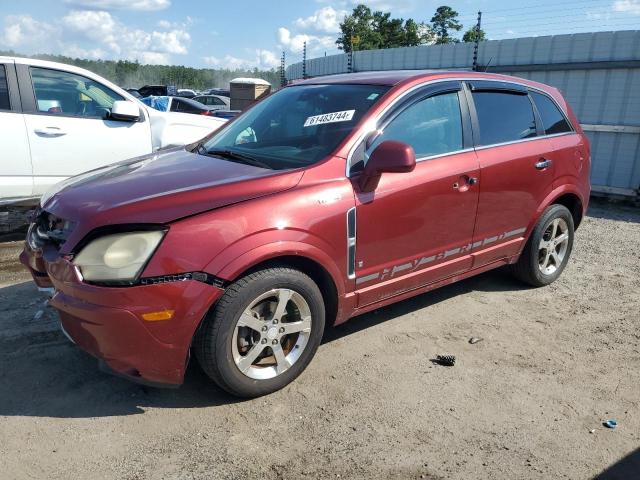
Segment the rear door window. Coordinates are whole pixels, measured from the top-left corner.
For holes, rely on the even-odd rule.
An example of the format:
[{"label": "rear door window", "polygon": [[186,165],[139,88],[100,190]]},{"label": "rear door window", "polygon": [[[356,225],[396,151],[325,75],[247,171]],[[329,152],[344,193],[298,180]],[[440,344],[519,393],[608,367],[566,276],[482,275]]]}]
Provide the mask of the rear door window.
[{"label": "rear door window", "polygon": [[544,130],[546,135],[571,132],[572,130],[564,115],[561,112],[555,103],[547,96],[543,94],[535,92],[530,92],[542,121]]},{"label": "rear door window", "polygon": [[478,119],[480,134],[480,145],[489,145],[520,140],[536,136],[536,126],[534,114],[531,102],[526,94],[504,92],[481,91],[472,93]]},{"label": "rear door window", "polygon": [[0,110],[9,110],[11,109],[9,97],[8,87],[5,66],[0,64]]}]

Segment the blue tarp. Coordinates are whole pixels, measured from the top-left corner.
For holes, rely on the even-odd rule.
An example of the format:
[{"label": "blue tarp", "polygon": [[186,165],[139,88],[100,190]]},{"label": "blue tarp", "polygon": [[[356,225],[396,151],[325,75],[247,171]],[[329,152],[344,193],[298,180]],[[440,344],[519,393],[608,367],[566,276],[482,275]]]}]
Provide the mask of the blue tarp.
[{"label": "blue tarp", "polygon": [[144,104],[153,108],[160,111],[167,111],[169,103],[169,96],[149,96],[140,99]]}]

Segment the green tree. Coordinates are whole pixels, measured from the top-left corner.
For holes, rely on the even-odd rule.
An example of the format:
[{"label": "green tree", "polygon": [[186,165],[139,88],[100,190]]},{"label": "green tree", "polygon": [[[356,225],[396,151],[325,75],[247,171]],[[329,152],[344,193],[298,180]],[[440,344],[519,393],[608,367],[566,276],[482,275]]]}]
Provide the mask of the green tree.
[{"label": "green tree", "polygon": [[436,36],[436,44],[457,43],[459,40],[453,37],[449,33],[450,30],[460,31],[464,26],[457,20],[458,13],[449,6],[439,6],[431,20],[432,28]]},{"label": "green tree", "polygon": [[423,22],[419,23],[412,19],[408,19],[405,23],[404,29],[405,41],[404,40],[405,46],[415,46],[427,44],[431,44],[435,42],[435,36],[430,26]]},{"label": "green tree", "polygon": [[379,48],[381,43],[381,38],[379,33],[374,29],[374,15],[370,8],[365,5],[361,4],[356,6],[351,14],[346,16],[340,25],[341,31],[341,35],[336,41],[337,46],[346,52],[353,50],[366,50]]},{"label": "green tree", "polygon": [[423,23],[419,23],[412,19],[392,18],[390,14],[379,11],[372,11],[367,5],[359,4],[353,10],[351,14],[346,16],[340,25],[341,33],[336,42],[339,48],[348,53],[352,50],[364,50],[421,45],[427,43],[433,43],[434,37],[429,26]]},{"label": "green tree", "polygon": [[481,29],[477,33],[475,26],[466,31],[463,36],[462,41],[465,42],[472,43],[476,41],[476,38],[478,38],[478,41],[486,41],[486,36],[485,32]]}]

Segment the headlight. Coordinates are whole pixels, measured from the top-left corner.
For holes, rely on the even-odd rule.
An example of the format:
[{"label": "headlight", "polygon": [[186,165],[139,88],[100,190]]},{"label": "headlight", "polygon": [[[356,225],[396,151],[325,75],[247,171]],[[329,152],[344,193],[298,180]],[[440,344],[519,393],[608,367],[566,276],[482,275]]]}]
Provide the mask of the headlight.
[{"label": "headlight", "polygon": [[144,231],[108,235],[92,241],[80,251],[73,262],[80,270],[84,279],[91,281],[132,281],[136,279],[164,236],[164,231]]}]

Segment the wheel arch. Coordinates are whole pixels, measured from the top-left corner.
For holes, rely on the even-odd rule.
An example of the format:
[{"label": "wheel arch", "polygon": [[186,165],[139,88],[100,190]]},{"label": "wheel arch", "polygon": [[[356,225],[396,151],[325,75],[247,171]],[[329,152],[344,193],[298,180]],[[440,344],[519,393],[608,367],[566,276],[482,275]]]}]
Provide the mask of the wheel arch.
[{"label": "wheel arch", "polygon": [[589,199],[584,199],[579,190],[574,185],[566,184],[556,188],[546,196],[544,200],[540,205],[528,230],[531,231],[543,213],[550,205],[557,204],[564,205],[571,212],[574,222],[574,229],[577,229],[581,222],[585,213],[585,208]]},{"label": "wheel arch", "polygon": [[581,222],[583,217],[583,205],[581,200],[578,195],[574,193],[569,192],[561,195],[552,201],[551,204],[559,204],[565,206],[570,212],[573,218],[574,224],[574,229],[578,230],[577,229]]},{"label": "wheel arch", "polygon": [[275,244],[267,244],[238,256],[225,265],[216,275],[229,282],[233,282],[246,275],[259,270],[276,266],[294,268],[308,275],[319,286],[325,302],[326,314],[326,326],[332,325],[338,317],[341,304],[340,300],[345,294],[345,284],[346,278],[329,255],[312,245],[296,242],[292,244],[279,242]]},{"label": "wheel arch", "polygon": [[326,314],[326,326],[332,326],[337,318],[338,306],[338,289],[330,273],[318,262],[308,257],[299,255],[284,255],[275,256],[257,263],[238,274],[234,280],[257,271],[269,268],[278,267],[286,267],[296,269],[309,276],[318,286],[324,299]]}]

